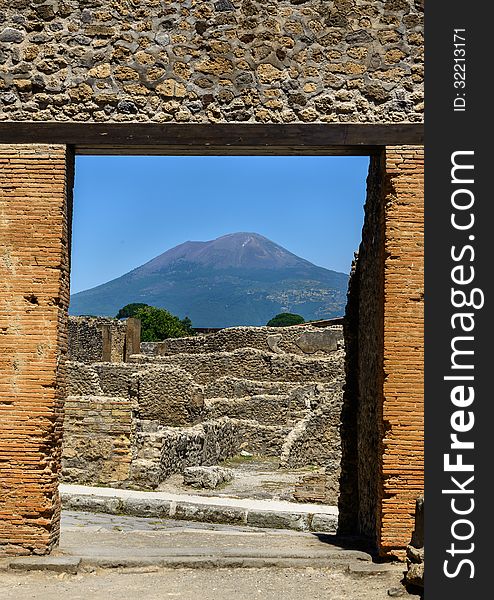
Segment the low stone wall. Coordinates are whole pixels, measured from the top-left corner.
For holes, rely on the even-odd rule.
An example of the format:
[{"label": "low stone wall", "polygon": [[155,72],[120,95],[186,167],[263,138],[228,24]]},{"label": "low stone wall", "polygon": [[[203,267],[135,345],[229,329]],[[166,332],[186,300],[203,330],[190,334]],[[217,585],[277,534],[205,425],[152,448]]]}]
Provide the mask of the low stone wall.
[{"label": "low stone wall", "polygon": [[162,365],[174,365],[189,372],[197,383],[204,384],[215,380],[218,376],[228,374],[235,377],[266,381],[317,382],[330,382],[340,377],[344,356],[344,351],[340,350],[324,357],[312,358],[290,354],[276,354],[249,348],[243,348],[230,352],[218,352],[193,355],[187,354],[159,357],[145,357],[141,355],[137,355],[131,358],[136,364],[157,366]]},{"label": "low stone wall", "polygon": [[318,391],[323,391],[332,384],[322,383],[310,383],[282,381],[262,381],[237,377],[226,375],[204,385],[204,394],[205,398],[223,397],[238,398],[254,395],[263,394],[281,395],[296,392],[300,394],[313,390]]},{"label": "low stone wall", "polygon": [[239,444],[238,428],[228,419],[224,418],[216,421],[205,422],[192,427],[180,429],[160,426],[155,422],[145,421],[140,423],[140,430],[136,434],[131,476],[133,481],[147,487],[155,487],[169,476],[175,473],[183,473],[184,469],[189,466],[214,465],[234,455],[237,451]]},{"label": "low stone wall", "polygon": [[[339,468],[341,453],[341,446],[339,438],[339,416],[336,410],[330,405],[315,411],[309,412],[304,419],[300,420],[290,433],[283,445],[280,464],[283,467],[302,467],[308,464],[317,465],[324,465],[333,469]],[[341,409],[341,401],[336,405]]]},{"label": "low stone wall", "polygon": [[330,352],[342,347],[343,339],[342,327],[337,325],[324,328],[320,328],[309,326],[271,327],[243,327],[227,328],[211,334],[180,338],[173,338],[158,342],[141,342],[141,353],[151,356],[163,356],[186,353],[198,354],[216,352],[230,352],[242,348],[250,348],[279,353],[306,354],[318,354]]},{"label": "low stone wall", "polygon": [[218,418],[221,416],[226,416],[233,419],[254,420],[262,425],[294,426],[297,421],[303,418],[307,410],[305,403],[299,404],[295,402],[287,395],[255,395],[242,398],[217,398],[206,401],[205,408],[205,412],[208,418]]}]

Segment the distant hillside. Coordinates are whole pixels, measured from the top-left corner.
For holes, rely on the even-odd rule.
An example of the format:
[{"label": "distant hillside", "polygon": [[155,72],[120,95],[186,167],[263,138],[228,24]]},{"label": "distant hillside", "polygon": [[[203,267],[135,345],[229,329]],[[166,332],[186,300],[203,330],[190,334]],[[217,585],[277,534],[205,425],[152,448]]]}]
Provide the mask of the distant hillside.
[{"label": "distant hillside", "polygon": [[167,251],[143,265],[118,278],[97,287],[75,294],[71,297],[70,314],[76,315],[87,314],[113,317],[123,305],[133,302],[141,302],[164,308],[181,317],[190,316],[194,327],[222,327],[242,325],[265,325],[268,320],[279,312],[292,312],[300,314],[307,320],[332,318],[343,315],[349,275],[319,267],[293,254],[279,245],[256,233],[234,233],[206,242],[188,241]]}]

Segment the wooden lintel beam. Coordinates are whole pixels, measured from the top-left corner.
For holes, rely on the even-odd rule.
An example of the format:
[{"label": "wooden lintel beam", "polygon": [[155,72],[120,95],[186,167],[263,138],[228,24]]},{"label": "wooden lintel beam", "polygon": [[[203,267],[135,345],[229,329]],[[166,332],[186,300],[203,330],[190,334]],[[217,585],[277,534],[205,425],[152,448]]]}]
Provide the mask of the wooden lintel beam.
[{"label": "wooden lintel beam", "polygon": [[118,123],[0,122],[0,143],[42,143],[65,144],[73,146],[77,154],[327,154],[375,154],[382,146],[401,145],[423,145],[423,123],[375,124],[336,123],[326,124],[261,124],[253,123],[189,124]]}]

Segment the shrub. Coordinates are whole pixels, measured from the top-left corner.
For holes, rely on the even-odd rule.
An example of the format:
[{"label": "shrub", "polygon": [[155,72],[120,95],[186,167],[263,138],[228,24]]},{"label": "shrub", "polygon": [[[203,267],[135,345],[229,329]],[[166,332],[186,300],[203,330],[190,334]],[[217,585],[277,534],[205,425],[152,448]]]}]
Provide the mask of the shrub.
[{"label": "shrub", "polygon": [[282,327],[286,326],[297,325],[305,322],[304,318],[301,315],[289,313],[280,313],[267,322],[267,326],[274,327]]},{"label": "shrub", "polygon": [[161,341],[168,338],[186,337],[194,334],[191,325],[190,319],[186,318],[183,321],[166,310],[150,306],[144,306],[136,310],[132,316],[141,320],[141,337],[142,341]]}]

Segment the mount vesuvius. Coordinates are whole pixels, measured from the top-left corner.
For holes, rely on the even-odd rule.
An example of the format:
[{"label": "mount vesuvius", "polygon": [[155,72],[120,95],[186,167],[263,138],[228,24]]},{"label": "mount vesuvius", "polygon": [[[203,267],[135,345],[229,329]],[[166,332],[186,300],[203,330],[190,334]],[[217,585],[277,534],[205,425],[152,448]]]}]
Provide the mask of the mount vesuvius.
[{"label": "mount vesuvius", "polygon": [[295,255],[279,245],[256,233],[234,233],[209,241],[188,241],[169,250],[141,266],[114,280],[71,296],[70,314],[77,315],[115,316],[120,308],[131,302],[141,302],[168,310],[181,318],[189,316],[194,327],[223,327],[243,325],[265,325],[268,320],[280,312],[293,312],[301,315],[307,320],[330,318],[343,315],[348,283],[348,275],[319,267]]}]

